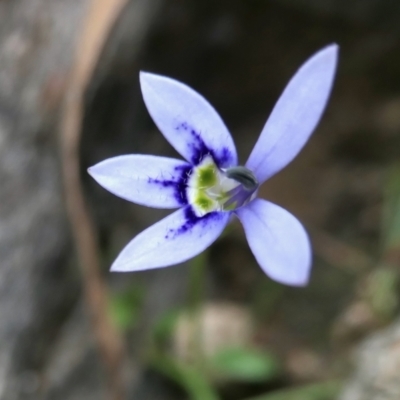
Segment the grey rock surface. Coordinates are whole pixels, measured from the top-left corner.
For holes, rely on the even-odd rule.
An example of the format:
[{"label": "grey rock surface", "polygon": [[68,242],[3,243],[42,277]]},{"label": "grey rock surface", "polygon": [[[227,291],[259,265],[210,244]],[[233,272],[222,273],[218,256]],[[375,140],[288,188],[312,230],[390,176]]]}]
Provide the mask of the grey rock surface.
[{"label": "grey rock surface", "polygon": [[339,400],[398,400],[400,397],[400,321],[397,321],[387,329],[375,334],[361,345],[357,353],[355,372],[346,386]]},{"label": "grey rock surface", "polygon": [[43,373],[46,378],[44,393],[44,399],[49,400],[77,400],[81,399],[90,400],[100,400],[104,398],[106,391],[105,383],[102,372],[101,364],[86,310],[83,304],[79,303],[71,316],[60,331],[57,340],[50,353]]},{"label": "grey rock surface", "polygon": [[0,23],[2,27],[0,35],[0,267],[0,399],[9,400],[34,397],[41,386],[40,368],[45,361],[47,345],[52,341],[57,323],[66,315],[78,292],[78,285],[66,262],[71,248],[65,217],[61,189],[56,147],[58,139],[54,124],[58,89],[68,70],[76,38],[76,31],[70,29],[71,24],[79,26],[86,1],[40,0],[19,0],[0,3]]},{"label": "grey rock surface", "polygon": [[[60,379],[65,375],[67,388],[70,379],[61,370],[52,372],[60,375],[57,379],[46,375],[45,368],[54,343],[67,335],[60,330],[80,295],[79,273],[75,263],[63,199],[58,144],[60,109],[68,73],[75,56],[75,46],[89,0],[18,0],[1,2],[0,9],[0,161],[0,321],[0,400],[39,399],[45,390],[56,391]],[[126,57],[135,58],[157,7],[157,1],[132,0],[104,50],[104,64],[100,63],[96,76],[97,82],[103,78],[115,64],[124,65]],[[93,367],[98,365],[97,356],[90,345],[83,353],[74,373],[83,378],[78,371],[93,370],[92,376],[99,375]],[[88,399],[87,392],[98,399],[97,392],[102,390],[95,378],[88,377],[88,382],[78,387],[85,388],[86,393],[63,395],[59,398]],[[53,382],[56,388],[48,387]]]}]

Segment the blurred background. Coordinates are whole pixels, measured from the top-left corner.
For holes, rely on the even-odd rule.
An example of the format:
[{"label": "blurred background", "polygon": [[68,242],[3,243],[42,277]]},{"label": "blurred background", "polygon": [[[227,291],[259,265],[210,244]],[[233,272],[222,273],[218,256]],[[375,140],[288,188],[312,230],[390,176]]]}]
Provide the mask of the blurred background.
[{"label": "blurred background", "polygon": [[[85,37],[96,34],[104,1],[74,0],[15,0],[0,2],[0,359],[0,399],[5,400],[111,400],[398,400],[400,396],[400,323],[399,318],[400,212],[400,3],[388,0],[228,0],[127,0],[118,13],[84,87],[79,148],[81,182],[94,230],[100,264],[96,282],[105,290],[97,312],[85,298],[92,281],[82,266],[66,206],[62,175],[63,157],[59,139],[66,113],[65,102],[72,89],[70,72],[86,54]],[[315,51],[335,41],[341,46],[338,71],[329,105],[313,137],[293,163],[263,186],[259,195],[285,207],[305,224],[313,243],[314,259],[311,283],[305,288],[288,288],[273,282],[261,272],[250,251],[240,224],[234,223],[208,251],[190,262],[169,268],[130,274],[111,274],[107,269],[120,250],[136,234],[168,213],[125,202],[102,189],[85,172],[88,166],[114,155],[137,153],[177,156],[147,114],[139,89],[138,72],[143,70],[166,75],[184,82],[202,94],[217,108],[233,135],[242,165],[246,160],[276,100],[294,72]],[[120,346],[114,361],[104,355],[94,317],[98,311],[113,328],[108,332]],[[116,371],[118,384],[109,377]]]}]

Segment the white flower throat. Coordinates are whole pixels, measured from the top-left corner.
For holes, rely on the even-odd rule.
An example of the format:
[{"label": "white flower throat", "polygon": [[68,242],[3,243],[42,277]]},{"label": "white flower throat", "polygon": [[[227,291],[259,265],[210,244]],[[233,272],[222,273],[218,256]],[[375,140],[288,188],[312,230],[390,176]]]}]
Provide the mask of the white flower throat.
[{"label": "white flower throat", "polygon": [[188,201],[192,206],[194,211],[199,218],[211,212],[220,211],[229,211],[234,210],[246,204],[254,198],[259,185],[253,173],[248,169],[242,166],[225,169],[219,169],[211,156],[206,156],[198,165],[194,167],[188,180],[186,192]]}]

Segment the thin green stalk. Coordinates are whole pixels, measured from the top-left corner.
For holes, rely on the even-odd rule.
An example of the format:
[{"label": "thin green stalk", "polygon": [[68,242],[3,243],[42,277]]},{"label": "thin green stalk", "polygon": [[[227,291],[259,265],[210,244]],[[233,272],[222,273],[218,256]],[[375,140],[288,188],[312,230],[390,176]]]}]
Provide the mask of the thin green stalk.
[{"label": "thin green stalk", "polygon": [[193,361],[194,367],[204,372],[204,364],[203,337],[201,315],[205,297],[206,273],[206,268],[208,257],[208,252],[206,251],[193,259],[191,263],[188,290],[188,305],[189,317],[191,321],[191,346],[190,346],[193,351]]}]

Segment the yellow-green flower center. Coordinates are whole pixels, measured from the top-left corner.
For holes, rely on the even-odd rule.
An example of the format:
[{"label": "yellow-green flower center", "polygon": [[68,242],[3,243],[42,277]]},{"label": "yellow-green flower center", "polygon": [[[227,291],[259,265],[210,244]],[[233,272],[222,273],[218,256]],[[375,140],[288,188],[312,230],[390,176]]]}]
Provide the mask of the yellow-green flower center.
[{"label": "yellow-green flower center", "polygon": [[[227,211],[236,209],[249,201],[257,188],[248,191],[237,178],[236,173],[234,174],[235,180],[227,176],[228,174],[218,168],[211,156],[207,156],[194,168],[187,184],[187,197],[189,202],[192,206],[197,216],[203,216],[208,213],[216,211]],[[235,167],[235,169],[239,168],[246,169],[243,167]]]}]

